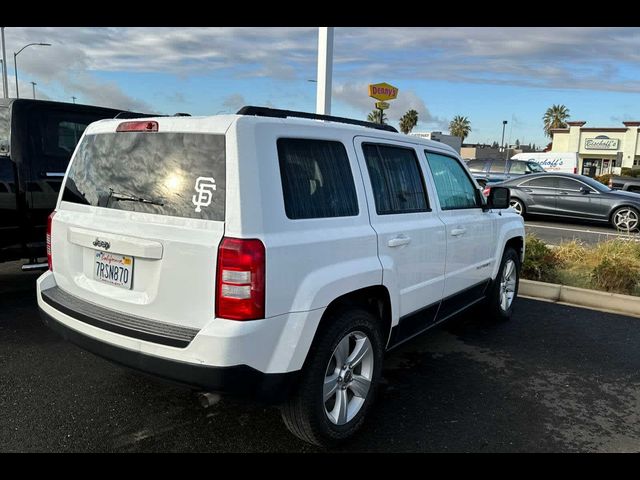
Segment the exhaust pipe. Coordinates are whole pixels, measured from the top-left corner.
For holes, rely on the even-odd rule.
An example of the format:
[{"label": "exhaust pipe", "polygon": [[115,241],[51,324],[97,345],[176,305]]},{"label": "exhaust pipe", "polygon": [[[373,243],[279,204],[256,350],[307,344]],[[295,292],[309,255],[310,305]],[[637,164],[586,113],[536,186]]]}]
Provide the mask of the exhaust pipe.
[{"label": "exhaust pipe", "polygon": [[206,392],[198,392],[196,395],[200,404],[204,408],[208,408],[218,403],[221,399],[221,395],[216,393]]}]

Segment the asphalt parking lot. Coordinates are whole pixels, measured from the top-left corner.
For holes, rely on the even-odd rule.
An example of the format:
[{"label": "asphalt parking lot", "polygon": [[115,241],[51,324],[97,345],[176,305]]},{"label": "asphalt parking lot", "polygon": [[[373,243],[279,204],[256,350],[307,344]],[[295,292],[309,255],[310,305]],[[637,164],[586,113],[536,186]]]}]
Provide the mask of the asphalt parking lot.
[{"label": "asphalt parking lot", "polygon": [[546,243],[553,245],[558,245],[563,242],[570,241],[575,239],[589,245],[594,245],[600,242],[609,240],[620,239],[634,241],[640,241],[640,233],[636,232],[627,233],[619,232],[610,226],[591,222],[560,220],[547,217],[537,216],[535,217],[531,216],[526,218],[525,227],[527,233],[535,235]]},{"label": "asphalt parking lot", "polygon": [[[523,299],[519,299],[513,321],[501,324],[483,323],[481,312],[470,313],[411,342],[386,356],[383,383],[380,397],[361,435],[340,450],[383,452],[640,452],[640,319]],[[306,452],[318,450],[301,442],[287,432],[275,407],[258,406],[243,400],[226,398],[206,410],[200,406],[192,393],[122,369],[66,343],[41,324],[36,309],[34,287],[38,273],[21,273],[18,263],[0,265],[0,452]]]}]

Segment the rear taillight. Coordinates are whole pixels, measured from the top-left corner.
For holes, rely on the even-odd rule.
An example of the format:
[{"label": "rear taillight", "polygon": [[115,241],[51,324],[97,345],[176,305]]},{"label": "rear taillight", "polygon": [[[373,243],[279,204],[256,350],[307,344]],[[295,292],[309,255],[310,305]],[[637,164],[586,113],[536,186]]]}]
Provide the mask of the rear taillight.
[{"label": "rear taillight", "polygon": [[576,174],[577,174],[577,167],[574,167],[573,169],[573,173]]},{"label": "rear taillight", "polygon": [[48,217],[47,221],[46,244],[47,258],[48,266],[49,270],[53,271],[52,260],[51,236],[52,228],[52,220],[55,214],[54,210]]},{"label": "rear taillight", "polygon": [[130,121],[128,122],[124,122],[119,124],[116,129],[116,132],[158,132],[158,123],[155,121]]},{"label": "rear taillight", "polygon": [[483,191],[483,195],[487,197],[489,196],[491,189],[491,187],[486,186]]},{"label": "rear taillight", "polygon": [[265,249],[263,243],[257,239],[240,239],[224,237],[218,249],[216,293],[216,317],[237,320],[250,320],[264,318],[265,310]]}]

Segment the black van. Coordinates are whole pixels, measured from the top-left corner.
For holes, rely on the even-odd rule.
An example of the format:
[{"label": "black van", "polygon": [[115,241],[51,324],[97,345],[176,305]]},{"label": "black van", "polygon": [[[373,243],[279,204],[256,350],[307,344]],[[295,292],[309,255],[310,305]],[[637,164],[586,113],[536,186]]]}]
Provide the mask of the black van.
[{"label": "black van", "polygon": [[46,257],[45,241],[47,217],[55,207],[63,176],[76,145],[85,129],[91,123],[104,118],[145,116],[114,109],[85,105],[26,99],[0,99],[0,262],[22,259],[27,259],[31,262],[23,268],[46,267],[46,263],[38,264],[37,259]]}]

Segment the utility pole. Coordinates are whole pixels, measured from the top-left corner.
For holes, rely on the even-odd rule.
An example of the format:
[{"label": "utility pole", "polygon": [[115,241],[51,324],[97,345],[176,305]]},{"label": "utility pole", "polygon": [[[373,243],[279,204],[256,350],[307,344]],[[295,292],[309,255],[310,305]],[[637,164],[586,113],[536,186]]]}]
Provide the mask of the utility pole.
[{"label": "utility pole", "polygon": [[329,115],[331,112],[332,74],[333,56],[333,49],[334,27],[319,27],[318,42],[318,57],[316,113]]},{"label": "utility pole", "polygon": [[70,98],[72,98],[74,105],[75,103],[75,101],[77,97],[73,96]]},{"label": "utility pole", "polygon": [[32,81],[30,82],[32,85],[33,99],[36,99],[35,87],[37,84],[37,83]]},{"label": "utility pole", "polygon": [[[501,123],[503,123],[502,138],[501,143],[503,150],[503,152],[505,152],[504,139],[505,129],[507,123],[509,123],[505,120]],[[506,153],[505,155],[505,161],[506,159]]]},{"label": "utility pole", "polygon": [[0,31],[2,44],[2,66],[3,88],[3,92],[4,98],[8,98],[8,89],[7,68],[6,55],[5,38],[4,31],[5,27],[0,27]]}]

